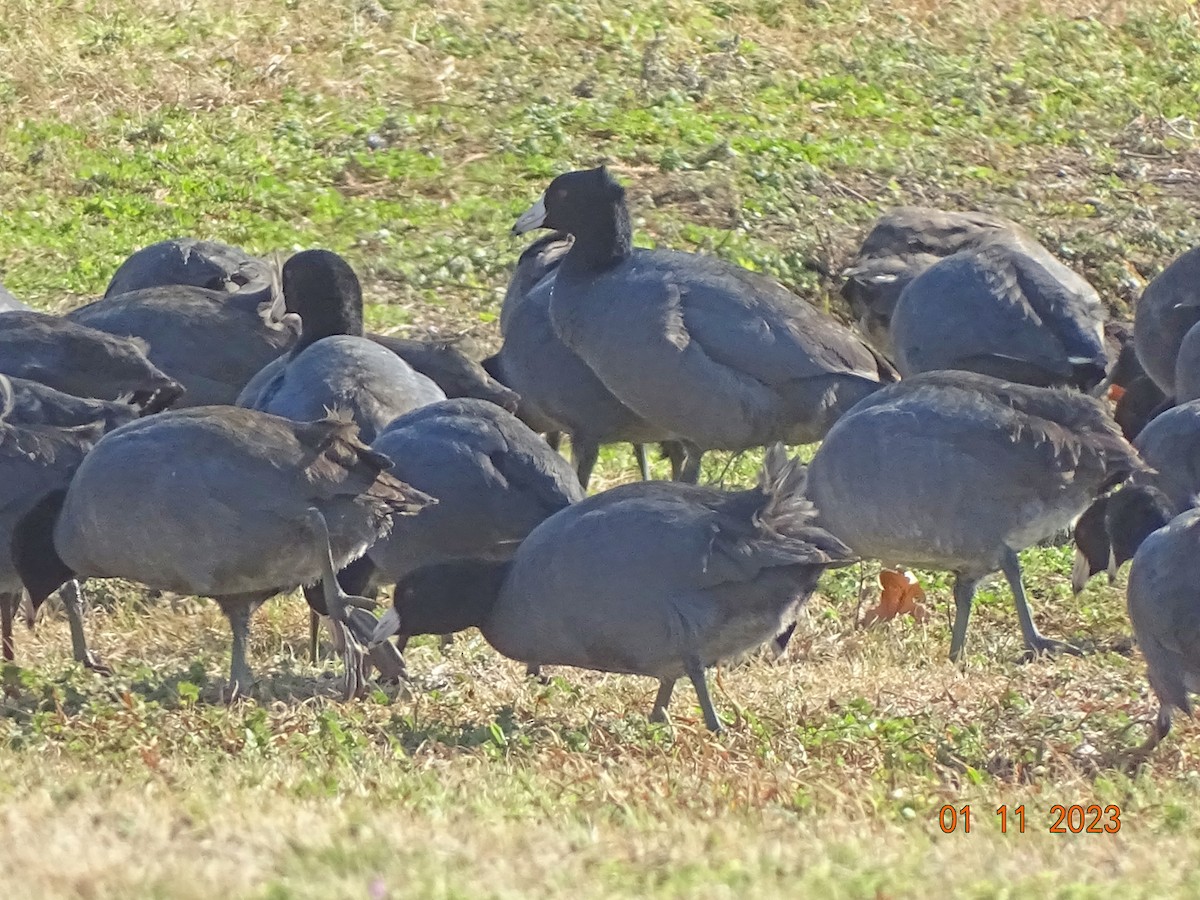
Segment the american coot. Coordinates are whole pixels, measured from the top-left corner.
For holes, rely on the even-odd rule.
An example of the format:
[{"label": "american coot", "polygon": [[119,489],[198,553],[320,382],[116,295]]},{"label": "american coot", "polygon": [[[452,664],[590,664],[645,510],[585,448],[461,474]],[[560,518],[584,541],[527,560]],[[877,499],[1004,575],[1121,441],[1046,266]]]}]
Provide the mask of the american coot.
[{"label": "american coot", "polygon": [[933,264],[910,282],[901,295],[893,312],[890,335],[896,363],[904,376],[940,369],[960,369],[1039,386],[1071,385],[1087,390],[1102,382],[1107,371],[1107,358],[1103,329],[1106,313],[1094,289],[1081,277],[1055,259],[1044,248],[1026,236],[1002,232]]},{"label": "american coot", "polygon": [[186,392],[176,406],[232,405],[250,378],[296,342],[300,325],[295,317],[275,315],[269,295],[237,294],[184,285],[167,285],[109,296],[67,313],[69,320],[116,335],[141,338],[147,343],[149,360],[184,386]]},{"label": "american coot", "polygon": [[372,448],[394,461],[394,475],[439,500],[438,504],[397,524],[388,537],[376,543],[367,554],[374,564],[394,582],[424,565],[459,559],[510,559],[522,539],[543,520],[585,496],[571,468],[530,429],[506,411],[482,401],[461,399],[430,404],[396,419],[374,443]]},{"label": "american coot", "polygon": [[[79,398],[30,380],[0,376],[6,414],[0,417],[10,439],[7,483],[10,496],[1,505],[8,519],[0,528],[0,546],[9,546],[16,521],[41,494],[56,487],[65,488],[83,455],[102,434],[137,418],[140,410],[130,403]],[[70,626],[75,659],[96,670],[105,669],[88,649],[83,626],[83,600],[78,582],[70,581],[61,591]],[[9,560],[9,583],[17,586],[7,593],[6,626],[11,627],[11,616],[21,594],[18,577],[11,567],[11,556]],[[33,477],[24,477],[32,468],[39,470]],[[7,631],[8,646],[11,651],[11,631]]]},{"label": "american coot", "polygon": [[[7,377],[0,376],[0,546],[10,548],[18,521],[48,492],[65,488],[88,451],[102,436],[110,424],[103,415],[91,418],[81,416],[81,407],[54,409],[52,397],[43,394],[36,408],[25,404],[25,422],[13,385]],[[10,552],[0,553],[0,634],[4,661],[14,659],[13,619],[22,594],[22,584]],[[90,666],[99,666],[87,648],[83,625],[81,598],[76,584],[62,593],[69,620],[75,659]],[[66,428],[45,424],[46,420],[70,420],[72,412],[78,420]],[[21,390],[29,397],[31,390],[27,383]],[[131,418],[134,413],[131,407],[126,407]],[[105,415],[114,410],[103,409]]]},{"label": "american coot", "polygon": [[477,627],[500,653],[535,666],[556,664],[654,677],[660,682],[652,717],[663,718],[676,680],[686,674],[695,686],[708,728],[721,728],[706,688],[704,669],[770,639],[808,597],[824,569],[850,561],[849,549],[813,522],[813,509],[804,497],[804,468],[778,445],[769,449],[758,488],[734,493],[661,481],[623,485],[567,507],[540,524],[522,543],[511,563],[448,564],[419,570],[397,585],[395,605],[382,619],[374,637]]},{"label": "american coot", "polygon": [[[1134,473],[1132,481],[1137,485],[1160,492],[1172,512],[1181,512],[1194,505],[1194,499],[1200,491],[1200,399],[1179,405],[1155,417],[1136,438],[1134,446],[1148,469]],[[1076,524],[1074,534],[1077,549],[1072,579],[1073,590],[1078,594],[1092,576],[1107,570],[1112,581],[1119,567],[1132,558],[1136,543],[1122,551],[1121,547],[1111,546],[1108,537],[1109,506],[1113,499],[1106,496],[1097,499]]]},{"label": "american coot", "polygon": [[552,231],[534,240],[520,255],[508,283],[499,318],[501,334],[506,336],[509,330],[511,317],[536,287],[551,278],[574,242],[570,234]]},{"label": "american coot", "polygon": [[1167,396],[1174,396],[1177,353],[1187,332],[1200,321],[1200,246],[1182,254],[1147,285],[1134,309],[1134,339],[1138,358],[1145,370]]},{"label": "american coot", "polygon": [[381,345],[362,337],[362,299],[360,283],[349,265],[335,253],[312,249],[292,256],[283,266],[283,291],[288,310],[299,314],[302,324],[302,336],[286,356],[268,365],[250,380],[237,399],[237,405],[269,412],[301,422],[321,418],[327,409],[340,409],[354,420],[364,441],[372,442],[385,425],[412,409],[446,398],[438,386]]},{"label": "american coot", "polygon": [[175,285],[188,285],[222,292],[255,294],[260,299],[269,299],[273,280],[273,265],[268,261],[251,256],[242,250],[222,243],[192,238],[177,238],[159,242],[139,250],[126,259],[113,275],[104,296],[109,297],[150,288]]},{"label": "american coot", "polygon": [[888,355],[892,352],[889,331],[892,314],[901,293],[908,283],[936,261],[964,249],[997,232],[1017,230],[1015,223],[979,212],[954,212],[922,207],[901,207],[889,211],[878,219],[854,258],[842,274],[845,279],[841,292],[858,318],[860,326],[873,345]]},{"label": "american coot", "polygon": [[[16,566],[35,606],[70,577],[123,577],[156,589],[212,598],[220,604],[234,631],[230,682],[235,693],[245,692],[252,683],[245,650],[251,614],[270,596],[322,578],[333,562],[339,568],[356,559],[390,527],[392,517],[421,510],[431,499],[385,472],[391,462],[361,442],[354,424],[334,419],[298,423],[257,411],[226,407],[197,407],[146,418],[117,429],[95,444],[66,491],[50,492],[20,523],[13,543]],[[324,584],[334,618],[344,618],[346,601],[335,584]]]},{"label": "american coot", "polygon": [[[511,275],[501,307],[499,320],[502,337],[506,337],[512,317],[530,292],[553,273],[570,247],[573,239],[568,235],[558,232],[552,232],[535,240],[520,255]],[[544,435],[547,441],[555,450],[559,450],[562,427],[528,398],[523,397],[516,414],[533,430]],[[498,354],[482,361],[485,370],[503,382]],[[587,376],[596,379],[583,364]],[[560,343],[551,328],[551,334],[555,342]]]},{"label": "american coot", "polygon": [[819,522],[864,557],[955,572],[956,615],[950,654],[956,660],[962,652],[975,588],[983,576],[1000,569],[1012,589],[1026,646],[1033,652],[1065,649],[1037,632],[1024,594],[1017,552],[1066,528],[1104,488],[1142,467],[1135,451],[1121,435],[1099,401],[1076,392],[1015,384],[969,372],[930,372],[894,384],[866,399],[831,430],[809,466],[809,494],[819,510]]},{"label": "american coot", "polygon": [[393,352],[419,373],[433,381],[449,399],[462,398],[473,398],[487,401],[511,412],[516,412],[520,402],[519,394],[497,381],[480,363],[468,357],[450,341],[421,340],[407,339],[371,333],[365,336]]},{"label": "american coot", "polygon": [[118,337],[59,317],[32,311],[0,312],[0,373],[41,382],[60,391],[80,397],[110,400],[128,398],[145,413],[156,412],[174,403],[184,391],[180,384],[153,365],[147,357],[145,343],[137,339]]},{"label": "american coot", "polygon": [[512,557],[521,541],[543,520],[585,496],[573,471],[564,459],[513,415],[487,402],[469,398],[432,403],[395,420],[374,443],[372,448],[394,461],[393,475],[438,499],[438,503],[396,523],[390,534],[373,545],[367,553],[369,568],[357,563],[339,577],[345,589],[359,595],[384,578],[396,583],[417,568],[453,560],[505,560]]},{"label": "american coot", "polygon": [[[535,241],[519,259],[501,315],[504,343],[497,354],[483,363],[504,383],[515,389],[523,400],[519,410],[530,427],[545,433],[562,432],[569,433],[579,482],[586,488],[602,445],[624,441],[634,444],[644,480],[650,478],[644,446],[646,442],[670,442],[669,453],[679,460],[682,456],[669,431],[647,422],[619,401],[583,361],[561,341],[552,326],[550,308],[555,269],[546,263],[554,251],[564,256],[571,243],[556,233]],[[544,276],[521,295],[512,286],[531,282],[530,271],[547,270]]]},{"label": "american coot", "polygon": [[554,330],[623,404],[654,425],[691,445],[686,475],[691,480],[698,474],[699,451],[710,449],[740,450],[781,440],[798,444],[818,440],[850,406],[879,387],[886,367],[857,336],[770,279],[712,257],[669,251],[634,250],[623,188],[603,168],[560,175],[513,227],[518,234],[541,226],[567,232],[576,239],[555,273],[550,306]]},{"label": "american coot", "polygon": [[1143,750],[1150,751],[1169,733],[1173,708],[1192,715],[1190,693],[1200,691],[1200,600],[1195,589],[1200,577],[1200,510],[1190,509],[1173,518],[1165,497],[1150,487],[1129,487],[1113,495],[1109,511],[1110,536],[1116,553],[1133,558],[1127,589],[1128,610],[1138,644],[1146,660],[1149,681],[1161,704],[1155,726]]}]

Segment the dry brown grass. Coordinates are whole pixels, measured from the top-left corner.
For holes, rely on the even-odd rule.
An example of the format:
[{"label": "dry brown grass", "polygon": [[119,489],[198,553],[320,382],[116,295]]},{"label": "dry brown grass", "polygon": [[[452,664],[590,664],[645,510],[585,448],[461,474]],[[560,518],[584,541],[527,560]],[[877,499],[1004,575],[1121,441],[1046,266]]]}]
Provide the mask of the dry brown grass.
[{"label": "dry brown grass", "polygon": [[[339,704],[326,666],[316,671],[301,660],[304,617],[299,599],[271,603],[256,622],[252,652],[262,680],[257,699],[227,711],[213,704],[228,645],[225,624],[212,604],[136,606],[123,590],[120,604],[90,620],[96,646],[119,670],[111,681],[64,673],[63,621],[47,621],[20,645],[22,660],[47,679],[23,686],[5,703],[10,738],[23,733],[38,752],[10,755],[0,815],[0,871],[17,873],[35,896],[278,896],[357,895],[386,885],[392,896],[524,895],[534,883],[545,896],[791,896],[802,889],[837,896],[990,895],[1001,892],[1091,895],[1115,880],[1136,896],[1184,892],[1196,883],[1192,833],[1173,824],[1195,793],[1195,727],[1185,722],[1135,780],[1121,774],[1120,757],[1138,741],[1152,708],[1137,661],[1110,655],[1012,665],[1018,646],[1008,600],[984,604],[972,633],[973,658],[962,669],[944,661],[947,628],[905,621],[861,633],[830,615],[830,601],[818,597],[787,662],[754,661],[719,673],[717,708],[737,711],[728,735],[713,737],[702,728],[690,691],[681,687],[671,730],[645,724],[652,688],[647,680],[564,670],[549,688],[532,683],[475,637],[459,641],[445,660],[430,643],[409,654],[419,685],[366,703]],[[1049,834],[1055,803],[1120,804],[1123,826],[1118,835]],[[183,678],[197,659],[213,679],[198,704],[182,703],[168,686]],[[943,804],[972,805],[972,832],[943,835],[936,820]],[[1028,833],[1000,835],[994,811],[999,804],[1027,807]],[[1046,616],[1045,628],[1076,633],[1087,624],[1060,609]],[[1088,606],[1118,604],[1119,591],[1106,589]]]}]

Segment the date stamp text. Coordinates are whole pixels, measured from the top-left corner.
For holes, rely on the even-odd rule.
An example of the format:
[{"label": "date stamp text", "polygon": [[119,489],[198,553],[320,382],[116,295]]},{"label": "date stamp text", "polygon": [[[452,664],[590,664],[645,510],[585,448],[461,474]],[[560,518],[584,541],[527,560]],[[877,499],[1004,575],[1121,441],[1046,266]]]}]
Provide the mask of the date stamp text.
[{"label": "date stamp text", "polygon": [[[1002,833],[1025,833],[1029,830],[1044,830],[1050,833],[1069,834],[1115,834],[1121,830],[1121,808],[1116,805],[1053,805],[1046,814],[1031,810],[1027,813],[1026,805],[1012,806],[1002,805],[995,809],[992,819]],[[941,807],[938,816],[938,825],[944,833],[970,833],[974,824],[972,807],[968,804],[958,807],[948,804]]]}]

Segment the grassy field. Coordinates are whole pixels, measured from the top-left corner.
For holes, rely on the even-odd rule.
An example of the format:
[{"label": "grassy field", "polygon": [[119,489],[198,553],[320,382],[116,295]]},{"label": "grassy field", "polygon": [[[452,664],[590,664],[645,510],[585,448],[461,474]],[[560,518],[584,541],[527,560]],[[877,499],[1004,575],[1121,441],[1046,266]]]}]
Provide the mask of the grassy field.
[{"label": "grassy field", "polygon": [[[627,11],[594,0],[332,0],[318,5],[292,0],[0,0],[0,279],[42,309],[65,309],[101,292],[114,268],[133,248],[170,236],[195,233],[264,251],[323,245],[345,253],[365,279],[371,324],[408,333],[468,334],[480,349],[495,341],[497,304],[519,244],[506,231],[556,172],[604,161],[629,185],[639,242],[708,251],[770,273],[840,315],[833,277],[879,211],[902,202],[993,210],[1021,222],[1097,286],[1115,314],[1126,316],[1144,281],[1200,238],[1199,16],[1190,2],[859,0],[646,1]],[[877,569],[852,567],[823,581],[786,661],[755,660],[721,670],[714,700],[731,727],[719,738],[705,732],[689,687],[678,690],[673,727],[648,724],[652,682],[562,669],[547,686],[531,683],[472,634],[445,654],[423,642],[409,656],[418,683],[353,704],[338,703],[335,664],[312,667],[304,657],[305,613],[298,597],[273,601],[256,618],[251,655],[261,679],[255,699],[227,708],[216,701],[228,662],[228,628],[212,603],[148,598],[128,585],[93,584],[92,643],[117,674],[101,680],[71,664],[64,619],[54,610],[20,640],[0,704],[0,884],[10,897],[618,897],[1195,896],[1200,888],[1200,733],[1185,719],[1145,767],[1125,764],[1155,709],[1123,608],[1123,583],[1070,597],[1068,550],[1042,547],[1022,556],[1041,628],[1095,648],[1090,656],[1017,664],[1021,641],[1007,588],[981,591],[963,666],[948,663],[950,597],[944,577],[927,579],[931,619],[859,628]],[[1054,804],[1120,807],[1118,833],[1051,834]],[[602,456],[599,487],[632,478],[630,455],[617,447]],[[971,832],[942,833],[939,812],[970,805]],[[1000,833],[999,805],[1026,808],[1026,833]],[[742,459],[726,481],[748,481],[755,461]]]}]

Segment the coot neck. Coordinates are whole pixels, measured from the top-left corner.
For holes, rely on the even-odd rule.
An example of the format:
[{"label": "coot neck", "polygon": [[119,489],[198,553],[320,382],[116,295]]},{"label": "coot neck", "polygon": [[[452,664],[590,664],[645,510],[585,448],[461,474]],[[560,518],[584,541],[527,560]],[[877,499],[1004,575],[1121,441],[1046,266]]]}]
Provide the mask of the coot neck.
[{"label": "coot neck", "polygon": [[291,352],[294,356],[317,341],[329,336],[346,335],[362,337],[364,333],[361,299],[346,296],[324,295],[317,297],[306,297],[303,302],[290,308],[301,316],[301,337]]},{"label": "coot neck", "polygon": [[601,208],[582,225],[577,225],[572,232],[575,241],[560,266],[565,274],[577,277],[603,272],[615,266],[629,257],[632,252],[632,227],[628,211],[623,197],[618,197],[609,206]]},{"label": "coot neck", "polygon": [[1131,486],[1126,488],[1110,499],[1110,507],[1106,520],[1113,555],[1118,566],[1133,558],[1141,544],[1154,532],[1168,524],[1174,516],[1174,511],[1163,494],[1138,486]]},{"label": "coot neck", "polygon": [[399,588],[397,600],[403,633],[408,635],[453,633],[472,627],[481,627],[488,621],[497,602],[504,579],[510,567],[510,563],[465,562],[438,565],[417,573],[410,578],[415,587],[411,591]]}]

